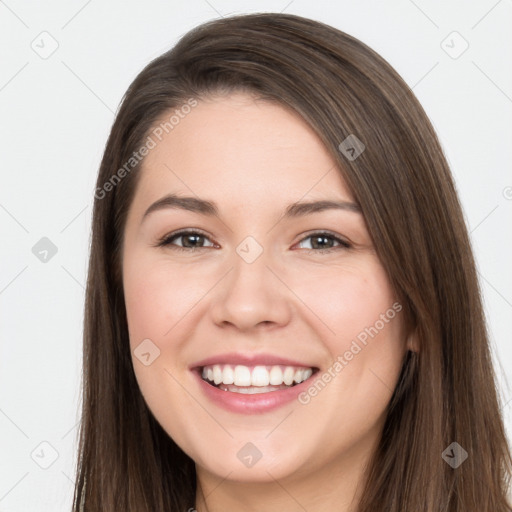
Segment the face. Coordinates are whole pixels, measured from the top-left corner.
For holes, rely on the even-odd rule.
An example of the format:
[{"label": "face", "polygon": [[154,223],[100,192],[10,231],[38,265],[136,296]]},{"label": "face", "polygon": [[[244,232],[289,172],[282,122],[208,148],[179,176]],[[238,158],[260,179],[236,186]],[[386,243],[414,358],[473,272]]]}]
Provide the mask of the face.
[{"label": "face", "polygon": [[[302,119],[281,106],[240,93],[199,102],[146,156],[125,228],[123,247],[123,280],[133,366],[144,399],[160,425],[195,462],[198,472],[243,481],[264,481],[302,476],[360,465],[362,458],[374,449],[406,350],[401,309],[382,265],[375,252],[361,212],[325,147]],[[330,207],[304,206],[321,200],[338,204]]]}]

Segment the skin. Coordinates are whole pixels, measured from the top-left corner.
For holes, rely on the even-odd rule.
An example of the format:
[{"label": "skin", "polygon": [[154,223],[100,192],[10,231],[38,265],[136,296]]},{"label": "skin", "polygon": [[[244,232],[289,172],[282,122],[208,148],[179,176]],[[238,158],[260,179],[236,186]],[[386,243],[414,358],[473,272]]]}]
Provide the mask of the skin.
[{"label": "skin", "polygon": [[[277,104],[239,93],[202,100],[146,157],[126,222],[123,245],[123,280],[134,369],[142,393],[155,418],[182,449],[196,462],[199,485],[196,507],[198,511],[241,511],[352,510],[360,492],[364,467],[375,448],[408,344],[404,331],[403,313],[397,313],[331,381],[305,405],[295,400],[269,413],[247,415],[226,411],[205,397],[189,368],[193,362],[224,352],[269,353],[308,362],[323,374],[367,326],[371,326],[398,301],[375,251],[361,213],[344,210],[327,210],[296,218],[281,219],[284,209],[293,202],[329,199],[355,202],[330,155],[310,127],[294,113]],[[150,205],[170,192],[214,201],[219,207],[219,217],[166,207],[142,217]],[[161,238],[183,228],[204,230],[195,251],[156,246]],[[235,250],[250,235],[263,247],[263,253],[249,265]],[[147,367],[132,352],[147,338],[159,348],[161,354]],[[327,229],[351,244],[349,249],[333,239],[326,240],[331,252],[323,252],[308,235]],[[257,446],[263,457],[249,469],[237,458],[237,453],[248,441]],[[194,245],[194,237],[175,238],[173,246]]]}]

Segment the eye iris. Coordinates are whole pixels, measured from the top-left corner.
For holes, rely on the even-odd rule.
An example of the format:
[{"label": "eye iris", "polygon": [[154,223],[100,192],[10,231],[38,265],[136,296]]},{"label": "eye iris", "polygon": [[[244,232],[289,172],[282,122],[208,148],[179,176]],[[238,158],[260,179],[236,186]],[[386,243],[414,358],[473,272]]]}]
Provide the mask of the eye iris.
[{"label": "eye iris", "polygon": [[[331,247],[328,243],[326,246],[325,241],[327,241],[325,240],[333,242],[332,241],[331,237],[327,236],[318,235],[314,235],[311,239],[312,239],[312,247],[315,248],[321,248],[319,249],[326,248],[327,246]],[[320,240],[321,240],[320,244],[316,243]]]},{"label": "eye iris", "polygon": [[185,242],[186,240],[195,239],[196,242],[198,242],[198,239],[204,239],[204,236],[199,234],[195,234],[191,234],[181,235],[182,240],[184,248],[185,247],[190,247],[192,248],[200,246],[199,247],[203,246],[200,244],[196,244],[192,243],[191,245]]}]

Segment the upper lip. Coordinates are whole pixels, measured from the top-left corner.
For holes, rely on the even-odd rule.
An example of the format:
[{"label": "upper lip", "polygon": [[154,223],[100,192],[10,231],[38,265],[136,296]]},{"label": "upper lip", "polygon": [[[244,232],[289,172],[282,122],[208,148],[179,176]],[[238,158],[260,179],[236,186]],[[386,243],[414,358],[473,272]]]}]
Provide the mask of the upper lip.
[{"label": "upper lip", "polygon": [[315,368],[315,367],[307,363],[271,354],[265,353],[226,353],[212,356],[194,363],[190,367],[190,369],[196,369],[217,364],[226,364],[250,366],[255,366],[259,365],[266,366],[278,365],[311,368]]}]

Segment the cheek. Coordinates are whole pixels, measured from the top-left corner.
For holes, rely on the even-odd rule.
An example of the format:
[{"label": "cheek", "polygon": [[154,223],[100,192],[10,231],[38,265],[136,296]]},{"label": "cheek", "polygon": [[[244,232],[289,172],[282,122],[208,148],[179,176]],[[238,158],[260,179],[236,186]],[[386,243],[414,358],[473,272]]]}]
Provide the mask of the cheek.
[{"label": "cheek", "polygon": [[343,349],[347,341],[355,338],[376,323],[378,330],[384,330],[381,318],[392,308],[388,316],[396,316],[392,307],[396,300],[384,270],[378,261],[369,258],[355,265],[317,267],[313,271],[290,274],[291,287],[301,299],[306,307],[313,314],[312,318],[316,318],[315,323],[333,350]]},{"label": "cheek", "polygon": [[303,285],[297,293],[315,314],[315,326],[323,334],[322,341],[329,353],[329,357],[317,378],[298,398],[309,418],[316,418],[316,425],[333,452],[346,449],[367,435],[371,435],[380,425],[397,382],[405,352],[403,332],[402,305],[397,301],[385,272],[380,265],[371,263],[364,268],[352,269],[345,268],[335,272],[318,272]]},{"label": "cheek", "polygon": [[[135,250],[124,261],[123,272],[123,282],[132,361],[139,388],[147,405],[159,422],[176,442],[187,446],[191,444],[188,437],[189,421],[186,415],[176,414],[176,411],[192,411],[197,414],[198,405],[182,388],[190,386],[183,379],[183,372],[187,363],[183,354],[187,343],[193,319],[191,309],[205,291],[199,286],[200,280],[193,281],[192,272],[180,272],[177,268]],[[141,357],[149,352],[148,361]]]},{"label": "cheek", "polygon": [[[341,400],[348,409],[361,400],[373,404],[375,413],[381,409],[390,397],[390,389],[394,388],[405,352],[405,343],[403,329],[402,306],[397,300],[384,270],[379,261],[367,261],[365,265],[339,268],[319,269],[306,279],[297,277],[294,288],[307,307],[301,310],[309,315],[309,323],[316,326],[317,334],[321,333],[322,341],[329,353],[324,381],[332,391],[323,395],[330,400]],[[317,391],[312,389],[312,396],[304,398],[305,404]],[[363,412],[353,410],[354,418]]]},{"label": "cheek", "polygon": [[132,258],[126,262],[123,271],[124,291],[130,339],[132,345],[145,338],[162,340],[176,324],[182,320],[205,292],[205,287],[192,271],[184,271],[168,264],[164,261],[147,260],[143,256],[139,258]]}]

